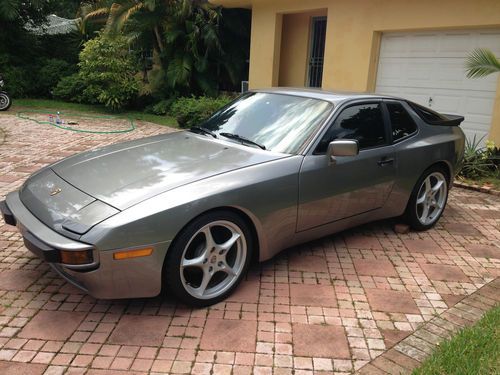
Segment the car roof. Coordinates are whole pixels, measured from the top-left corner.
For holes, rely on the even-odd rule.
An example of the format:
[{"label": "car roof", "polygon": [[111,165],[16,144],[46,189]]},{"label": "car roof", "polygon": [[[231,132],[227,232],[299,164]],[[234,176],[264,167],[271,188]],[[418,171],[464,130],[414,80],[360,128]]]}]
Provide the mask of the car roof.
[{"label": "car roof", "polygon": [[371,99],[378,98],[376,99],[384,98],[402,100],[401,98],[373,93],[348,92],[336,91],[330,91],[319,89],[302,88],[280,87],[274,87],[276,88],[261,89],[249,90],[253,92],[260,92],[282,94],[316,99],[328,101],[336,105],[349,100],[358,99]]}]

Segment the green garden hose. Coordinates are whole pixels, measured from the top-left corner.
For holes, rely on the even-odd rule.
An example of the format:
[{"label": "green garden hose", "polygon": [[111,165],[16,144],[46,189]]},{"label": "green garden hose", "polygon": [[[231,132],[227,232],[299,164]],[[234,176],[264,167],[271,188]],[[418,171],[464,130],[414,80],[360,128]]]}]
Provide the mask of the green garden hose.
[{"label": "green garden hose", "polygon": [[[84,129],[79,129],[49,121],[42,121],[29,117],[29,113],[45,114],[50,115],[55,113],[52,111],[46,111],[26,110],[17,113],[17,117],[23,119],[33,121],[39,124],[45,124],[53,126],[62,129],[77,132],[83,133],[104,134],[126,133],[132,131],[136,128],[133,119],[129,117],[127,118],[130,124],[129,128],[121,130],[105,131],[88,130]],[[75,114],[59,112],[60,115],[85,118],[92,119],[102,119],[115,120],[120,118],[115,116],[101,115],[98,116],[90,115]]]}]

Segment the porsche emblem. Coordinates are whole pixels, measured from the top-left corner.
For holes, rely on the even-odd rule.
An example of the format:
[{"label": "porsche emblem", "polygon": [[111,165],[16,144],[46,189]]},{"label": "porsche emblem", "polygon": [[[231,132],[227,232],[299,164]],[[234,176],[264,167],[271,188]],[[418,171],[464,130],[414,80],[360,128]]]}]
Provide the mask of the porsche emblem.
[{"label": "porsche emblem", "polygon": [[54,196],[61,192],[63,190],[60,188],[56,188],[50,192],[50,196]]}]

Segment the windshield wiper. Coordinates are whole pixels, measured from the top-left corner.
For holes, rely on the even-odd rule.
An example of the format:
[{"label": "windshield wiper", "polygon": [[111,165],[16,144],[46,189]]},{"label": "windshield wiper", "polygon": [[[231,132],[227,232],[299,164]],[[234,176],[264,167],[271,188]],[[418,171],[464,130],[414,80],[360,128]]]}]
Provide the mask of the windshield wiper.
[{"label": "windshield wiper", "polygon": [[203,127],[198,126],[194,126],[190,128],[190,131],[197,133],[207,134],[215,138],[217,138],[217,136],[215,133],[208,129]]},{"label": "windshield wiper", "polygon": [[262,149],[262,150],[266,150],[266,148],[265,146],[237,134],[223,132],[219,134],[225,137],[236,140],[238,140],[242,143],[245,143],[253,145],[258,147]]}]

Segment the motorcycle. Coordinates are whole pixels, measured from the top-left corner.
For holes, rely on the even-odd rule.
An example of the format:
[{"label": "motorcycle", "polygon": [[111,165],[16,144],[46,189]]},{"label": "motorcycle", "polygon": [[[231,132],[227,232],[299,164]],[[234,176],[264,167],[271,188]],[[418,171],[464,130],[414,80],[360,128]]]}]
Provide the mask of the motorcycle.
[{"label": "motorcycle", "polygon": [[4,85],[4,81],[2,76],[0,74],[0,111],[4,111],[8,110],[11,105],[12,102],[10,97],[7,92],[3,90]]}]

